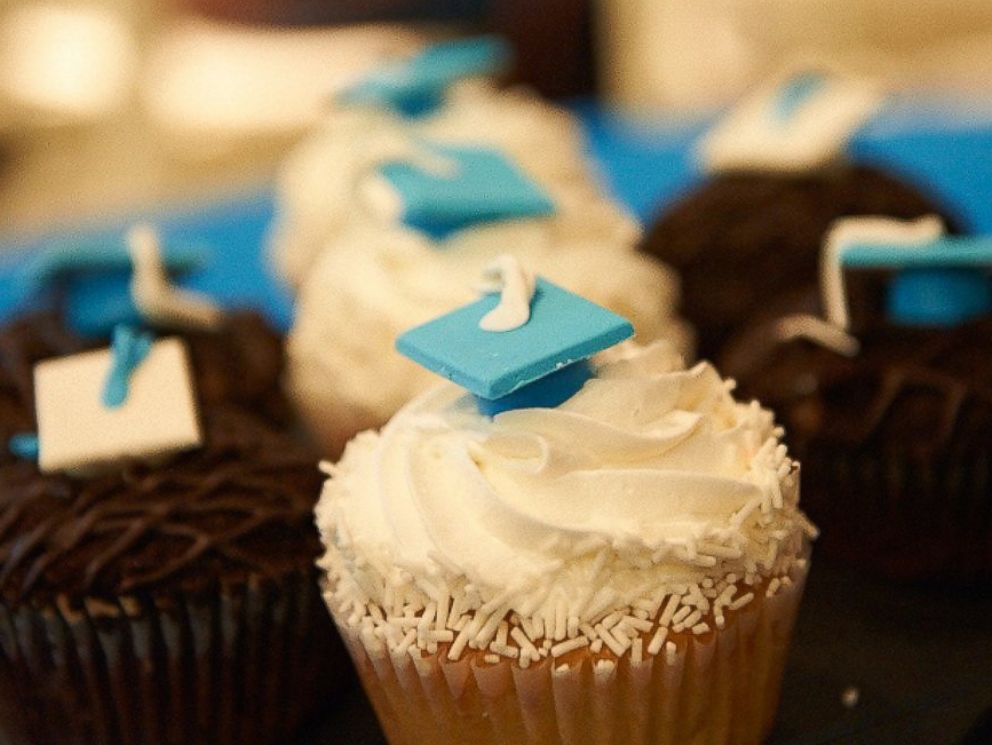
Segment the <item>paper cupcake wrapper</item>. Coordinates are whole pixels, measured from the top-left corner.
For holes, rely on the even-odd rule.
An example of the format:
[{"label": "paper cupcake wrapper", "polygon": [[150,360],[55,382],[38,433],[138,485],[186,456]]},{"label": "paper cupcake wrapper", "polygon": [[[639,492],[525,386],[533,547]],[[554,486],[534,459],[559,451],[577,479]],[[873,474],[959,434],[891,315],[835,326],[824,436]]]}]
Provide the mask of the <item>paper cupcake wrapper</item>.
[{"label": "paper cupcake wrapper", "polygon": [[113,603],[91,599],[70,609],[65,602],[13,609],[0,605],[0,740],[16,745],[95,743],[149,745],[236,744],[241,745],[284,742],[312,707],[334,667],[338,644],[312,577],[307,572],[278,583],[253,582],[208,596],[165,595],[121,598]]},{"label": "paper cupcake wrapper", "polygon": [[822,446],[804,460],[804,504],[823,533],[820,549],[845,562],[899,580],[941,580],[959,583],[992,580],[992,461],[987,450],[972,449],[949,453],[939,458],[914,458],[902,449],[886,453],[875,450]]},{"label": "paper cupcake wrapper", "polygon": [[481,652],[465,653],[457,663],[446,659],[447,644],[436,654],[417,659],[408,654],[390,653],[383,644],[336,619],[347,647],[389,742],[393,745],[494,745],[508,743],[538,745],[602,745],[609,742],[636,745],[757,745],[768,735],[774,720],[789,644],[808,569],[796,567],[791,584],[769,597],[755,588],[756,599],[728,618],[724,629],[702,635],[672,635],[679,649],[673,661],[646,655],[640,663],[633,662],[628,651],[610,670],[595,664],[598,659],[617,659],[608,653],[596,655],[584,650],[553,661],[547,658],[525,669],[506,657],[497,664],[484,663]]}]

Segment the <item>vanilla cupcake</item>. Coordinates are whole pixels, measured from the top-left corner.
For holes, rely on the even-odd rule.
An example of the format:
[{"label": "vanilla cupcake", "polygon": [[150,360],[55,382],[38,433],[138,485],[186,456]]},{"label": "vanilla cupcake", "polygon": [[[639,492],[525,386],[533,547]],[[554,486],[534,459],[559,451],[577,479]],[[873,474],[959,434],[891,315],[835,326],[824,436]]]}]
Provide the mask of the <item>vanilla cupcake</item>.
[{"label": "vanilla cupcake", "polygon": [[[291,153],[277,178],[274,219],[269,238],[269,256],[273,269],[290,287],[299,287],[319,254],[364,213],[356,185],[373,169],[390,158],[407,156],[423,142],[457,146],[488,146],[507,152],[528,175],[553,194],[574,186],[598,194],[597,179],[584,158],[584,141],[576,121],[567,112],[522,89],[501,89],[480,77],[480,73],[499,71],[507,51],[491,38],[436,46],[398,68],[412,83],[407,87],[339,98],[315,132]],[[419,59],[449,56],[460,51],[469,58],[447,63],[444,72],[427,74],[433,81],[425,92],[419,83],[421,74],[408,71]],[[414,114],[393,100],[402,93],[404,104],[413,93],[422,110]],[[352,91],[363,91],[361,82]]]},{"label": "vanilla cupcake", "polygon": [[[789,459],[770,411],[733,399],[730,385],[706,362],[687,369],[668,344],[610,349],[586,367],[589,378],[566,379],[589,355],[629,335],[600,308],[579,303],[546,281],[538,280],[524,324],[507,331],[489,322],[518,315],[487,297],[406,335],[398,343],[407,353],[470,389],[477,399],[449,383],[416,398],[379,432],[365,432],[352,441],[330,474],[316,512],[324,546],[325,598],[391,743],[760,743],[773,723],[788,644],[808,568],[808,539],[814,531],[798,507],[799,465]],[[513,396],[554,379],[548,406],[513,408],[487,417],[488,396]],[[504,277],[504,287],[528,288]]]}]

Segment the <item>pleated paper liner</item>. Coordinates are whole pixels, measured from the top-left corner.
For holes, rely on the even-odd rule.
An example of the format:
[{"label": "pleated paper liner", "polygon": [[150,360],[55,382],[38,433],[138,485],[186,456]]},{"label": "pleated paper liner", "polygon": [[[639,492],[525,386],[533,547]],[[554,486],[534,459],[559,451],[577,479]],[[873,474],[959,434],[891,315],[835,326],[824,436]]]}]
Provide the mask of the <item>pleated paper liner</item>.
[{"label": "pleated paper liner", "polygon": [[[447,659],[448,644],[441,645],[436,654],[421,656],[390,652],[384,643],[337,618],[339,628],[390,745],[494,745],[507,743],[537,745],[758,745],[768,734],[774,721],[791,636],[808,570],[808,563],[800,563],[790,573],[791,582],[767,597],[765,585],[754,585],[755,600],[739,610],[727,612],[725,627],[696,636],[687,631],[668,635],[678,649],[670,659],[663,648],[657,656],[644,653],[640,662],[633,661],[629,648],[619,659],[607,650],[595,655],[587,647],[553,660],[549,657],[522,669],[516,660],[503,657],[495,665],[484,661],[484,652],[466,651],[456,663]],[[652,637],[642,636],[644,650]]]},{"label": "pleated paper liner", "polygon": [[305,571],[277,582],[253,580],[208,596],[174,594],[121,598],[113,603],[90,599],[71,609],[65,601],[38,607],[26,605],[13,609],[0,605],[0,741],[5,737],[13,745],[81,744],[188,745],[264,745],[286,742],[320,698],[327,697],[336,666],[345,661],[312,575]]}]

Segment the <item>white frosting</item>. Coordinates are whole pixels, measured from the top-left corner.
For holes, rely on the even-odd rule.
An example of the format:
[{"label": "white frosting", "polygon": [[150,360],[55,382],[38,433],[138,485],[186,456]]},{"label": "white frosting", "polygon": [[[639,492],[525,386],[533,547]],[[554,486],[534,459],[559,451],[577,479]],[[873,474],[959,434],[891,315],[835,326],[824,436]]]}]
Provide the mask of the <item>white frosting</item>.
[{"label": "white frosting", "polygon": [[394,351],[394,341],[401,332],[476,299],[472,290],[486,265],[509,249],[537,273],[632,320],[640,341],[668,338],[683,351],[691,350],[690,333],[674,312],[677,302],[677,281],[661,264],[628,249],[638,232],[630,219],[606,202],[591,196],[582,200],[583,220],[519,220],[475,227],[457,233],[443,245],[436,244],[412,229],[357,225],[332,244],[317,263],[299,295],[295,323],[288,340],[288,384],[300,410],[333,454],[342,432],[348,436],[358,429],[381,424],[415,395],[431,385],[435,377]]},{"label": "white frosting", "polygon": [[500,299],[497,305],[480,320],[479,327],[484,330],[495,332],[509,331],[522,327],[529,321],[531,313],[531,304],[536,288],[536,279],[533,273],[527,270],[514,255],[505,254],[496,258],[484,271],[487,278],[492,280],[493,286],[485,287],[483,291],[500,293]]},{"label": "white frosting", "polygon": [[447,383],[412,401],[379,433],[367,432],[354,439],[329,478],[317,508],[317,522],[328,551],[321,563],[333,574],[335,598],[388,608],[419,600],[420,607],[449,594],[467,610],[516,612],[523,618],[557,616],[591,623],[613,608],[628,608],[672,582],[708,585],[705,579],[786,574],[802,552],[803,534],[813,530],[798,508],[798,468],[788,457],[770,411],[733,400],[728,383],[706,362],[687,369],[666,343],[643,348],[626,345],[601,356],[596,374],[575,396],[557,408],[513,410],[488,419],[477,412],[470,395]]},{"label": "white frosting", "polygon": [[754,170],[800,172],[823,166],[840,156],[850,136],[879,109],[884,101],[883,92],[871,81],[829,75],[823,86],[801,105],[787,121],[781,122],[775,120],[775,100],[787,82],[794,77],[796,70],[790,70],[760,88],[735,108],[701,140],[698,149],[699,158],[707,171]]},{"label": "white frosting", "polygon": [[[411,158],[430,167],[432,163],[417,140],[437,141],[450,145],[494,146],[504,150],[559,203],[563,190],[592,188],[594,180],[583,157],[583,143],[578,127],[567,113],[520,91],[497,91],[483,84],[473,82],[456,85],[441,112],[410,123],[377,109],[351,108],[332,111],[317,132],[298,147],[283,166],[276,188],[276,218],[270,236],[270,256],[276,272],[292,286],[299,286],[318,255],[348,227],[359,221],[397,222],[403,211],[396,194],[376,176],[376,166],[388,159]],[[443,167],[442,159],[434,157],[433,165]]]},{"label": "white frosting", "polygon": [[848,302],[841,259],[841,255],[846,248],[856,243],[879,243],[903,245],[908,249],[925,246],[943,235],[945,228],[939,216],[931,215],[907,221],[875,216],[840,218],[834,222],[825,239],[820,261],[820,277],[822,298],[827,318],[832,324],[846,330],[849,324]]}]

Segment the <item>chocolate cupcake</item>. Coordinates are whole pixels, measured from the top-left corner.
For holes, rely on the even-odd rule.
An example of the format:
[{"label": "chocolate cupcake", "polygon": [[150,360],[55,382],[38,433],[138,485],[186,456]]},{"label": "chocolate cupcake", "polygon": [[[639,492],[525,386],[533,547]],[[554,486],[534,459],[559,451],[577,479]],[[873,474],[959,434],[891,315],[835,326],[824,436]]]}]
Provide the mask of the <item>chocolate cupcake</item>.
[{"label": "chocolate cupcake", "polygon": [[888,302],[878,303],[879,274],[858,277],[863,286],[852,311],[828,301],[833,323],[797,317],[751,327],[729,344],[721,362],[745,396],[757,397],[776,411],[785,428],[789,447],[803,463],[803,503],[822,530],[821,551],[897,579],[992,580],[992,355],[992,288],[986,275],[964,268],[983,246],[992,264],[988,245],[965,239],[890,241],[877,234],[847,243],[848,256],[864,263],[867,251],[890,251],[878,265],[892,267],[899,258],[891,252],[902,248],[905,260],[939,267],[904,269],[893,277],[886,276]]},{"label": "chocolate cupcake", "polygon": [[28,315],[0,330],[0,616],[0,739],[14,743],[284,743],[327,690],[327,676],[334,671],[338,643],[321,607],[313,566],[320,544],[311,517],[321,480],[314,456],[288,435],[289,418],[278,384],[282,368],[279,338],[255,314],[230,312],[209,328],[190,328],[155,341],[143,332],[116,333],[111,353],[102,350],[106,342],[80,337],[58,312]]},{"label": "chocolate cupcake", "polygon": [[649,229],[641,249],[671,265],[682,277],[686,318],[697,327],[700,355],[714,357],[733,332],[758,318],[769,318],[798,309],[817,312],[816,284],[818,251],[831,222],[843,216],[876,215],[906,219],[940,213],[953,231],[958,227],[954,219],[930,195],[901,178],[871,165],[845,162],[841,156],[845,138],[875,110],[878,101],[852,83],[814,76],[797,76],[758,93],[704,139],[699,150],[709,178],[702,185],[665,210]]}]

